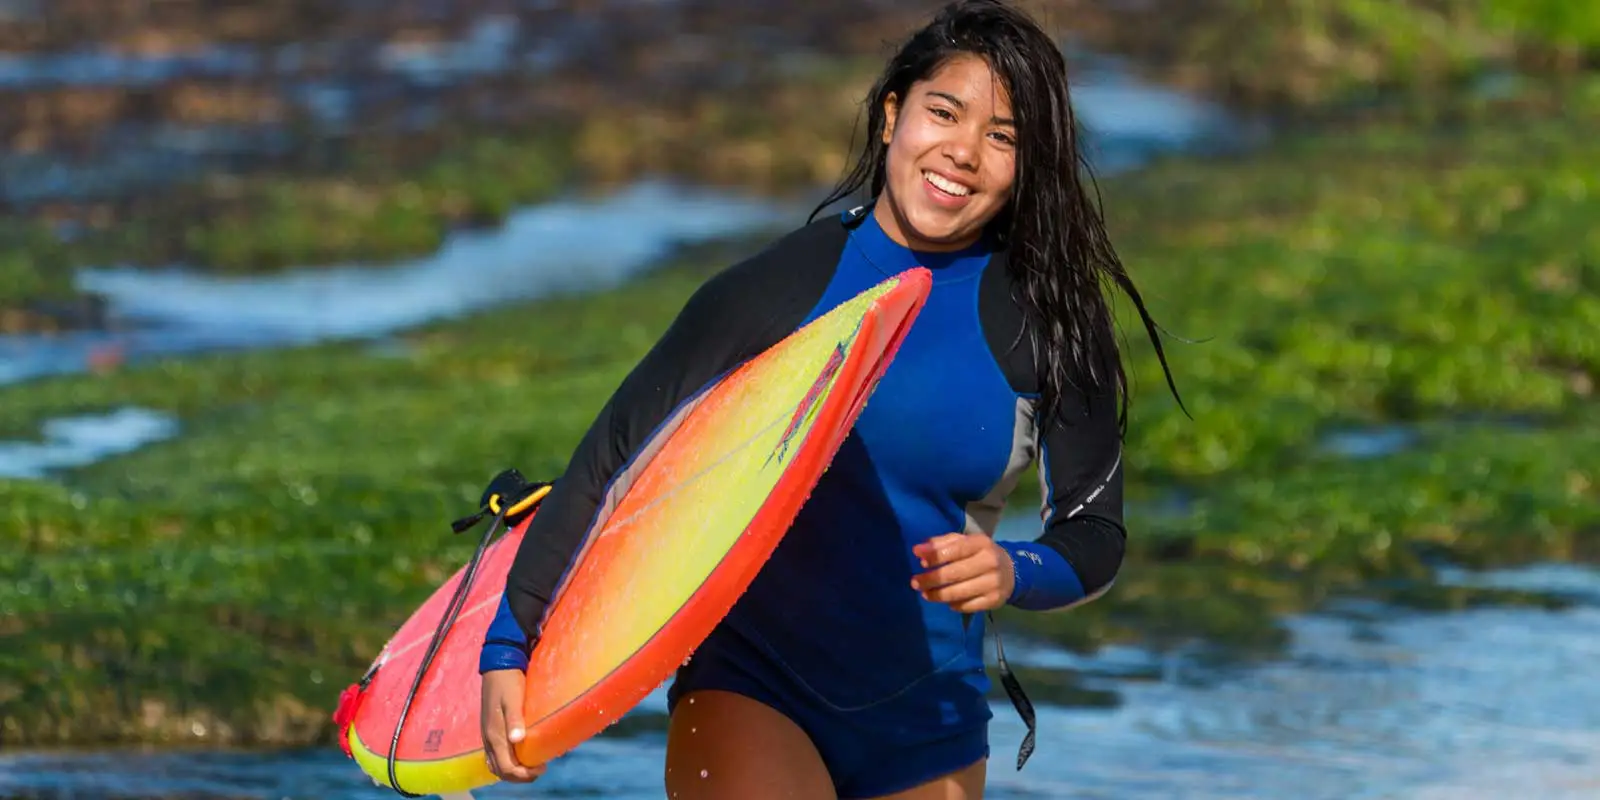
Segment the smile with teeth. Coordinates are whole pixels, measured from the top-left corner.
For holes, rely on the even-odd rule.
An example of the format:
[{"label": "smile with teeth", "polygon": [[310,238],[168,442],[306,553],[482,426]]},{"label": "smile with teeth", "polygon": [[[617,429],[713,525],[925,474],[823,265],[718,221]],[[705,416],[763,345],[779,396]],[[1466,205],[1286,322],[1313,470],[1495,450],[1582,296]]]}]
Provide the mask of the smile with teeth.
[{"label": "smile with teeth", "polygon": [[969,195],[972,190],[967,186],[951,181],[936,173],[929,171],[925,171],[924,176],[927,181],[940,190],[950,195],[959,197]]}]

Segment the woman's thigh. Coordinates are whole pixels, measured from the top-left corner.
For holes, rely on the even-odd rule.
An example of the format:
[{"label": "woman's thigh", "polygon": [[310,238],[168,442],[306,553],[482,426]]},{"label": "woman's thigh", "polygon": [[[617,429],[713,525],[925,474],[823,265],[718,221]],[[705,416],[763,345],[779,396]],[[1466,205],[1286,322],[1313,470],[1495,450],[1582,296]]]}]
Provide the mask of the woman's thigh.
[{"label": "woman's thigh", "polygon": [[982,800],[986,778],[986,760],[980,760],[953,773],[931,780],[916,787],[889,795],[878,800]]},{"label": "woman's thigh", "polygon": [[833,782],[819,752],[802,729],[789,718],[762,703],[736,693],[717,690],[699,690],[679,699],[669,725],[665,780],[668,797],[678,800],[747,800],[752,797],[779,800],[835,800]]}]

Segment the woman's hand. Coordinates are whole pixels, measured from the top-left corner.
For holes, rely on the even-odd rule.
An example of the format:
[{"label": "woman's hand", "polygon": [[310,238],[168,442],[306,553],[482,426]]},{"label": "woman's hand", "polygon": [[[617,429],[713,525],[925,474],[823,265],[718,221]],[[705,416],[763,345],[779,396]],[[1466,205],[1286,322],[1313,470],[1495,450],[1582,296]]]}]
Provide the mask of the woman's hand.
[{"label": "woman's hand", "polygon": [[523,739],[525,732],[521,718],[525,675],[520,669],[492,670],[483,674],[481,726],[485,753],[489,768],[501,780],[520,783],[532,782],[545,773],[546,765],[524,766],[517,761],[514,745]]},{"label": "woman's hand", "polygon": [[951,533],[935,537],[914,547],[913,551],[926,571],[912,578],[912,586],[927,600],[946,604],[959,613],[973,613],[992,610],[1003,606],[1010,597],[1016,582],[1010,554],[987,535]]}]

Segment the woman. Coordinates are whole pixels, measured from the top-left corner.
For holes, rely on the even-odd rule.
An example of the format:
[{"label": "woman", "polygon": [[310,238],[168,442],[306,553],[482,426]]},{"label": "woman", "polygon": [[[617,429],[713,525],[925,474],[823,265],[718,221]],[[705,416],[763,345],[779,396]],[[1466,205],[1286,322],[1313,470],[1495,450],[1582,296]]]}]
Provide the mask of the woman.
[{"label": "woman", "polygon": [[[893,57],[868,100],[870,147],[821,209],[866,187],[869,205],[820,217],[708,281],[600,413],[526,534],[482,657],[485,747],[495,773],[509,781],[532,781],[544,767],[518,765],[510,743],[519,740],[523,674],[548,603],[609,491],[629,483],[632,457],[648,436],[708,382],[847,298],[903,269],[924,265],[935,277],[930,297],[838,455],[772,557],[725,620],[680,671],[669,693],[671,716],[665,780],[675,798],[980,798],[988,753],[988,683],[982,657],[985,613],[1007,604],[1026,609],[1061,609],[1090,600],[1110,586],[1124,554],[1121,453],[1126,384],[1103,284],[1112,280],[1132,296],[1153,340],[1157,334],[1110,244],[1079,171],[1079,156],[1062,55],[1050,37],[1025,15],[997,0],[967,0],[949,5]],[[995,541],[992,535],[1006,497],[1036,458],[1044,494],[1044,530],[1037,541]]]}]

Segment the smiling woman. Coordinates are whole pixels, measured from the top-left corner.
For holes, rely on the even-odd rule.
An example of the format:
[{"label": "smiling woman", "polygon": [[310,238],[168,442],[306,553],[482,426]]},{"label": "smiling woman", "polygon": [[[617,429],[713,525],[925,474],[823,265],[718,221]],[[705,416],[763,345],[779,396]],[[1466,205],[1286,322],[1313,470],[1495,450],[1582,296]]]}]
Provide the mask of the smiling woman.
[{"label": "smiling woman", "polygon": [[[599,517],[627,490],[652,434],[684,412],[719,377],[888,275],[923,266],[933,277],[926,303],[843,445],[781,543],[729,614],[680,670],[668,697],[672,713],[665,776],[667,794],[687,800],[781,796],[821,797],[978,798],[985,782],[990,713],[982,648],[988,612],[1007,606],[1030,610],[1065,609],[1096,598],[1116,577],[1124,552],[1122,446],[1126,382],[1102,285],[1114,282],[1144,308],[1111,246],[1083,181],[1063,55],[1031,18],[999,0],[963,0],[948,6],[891,60],[868,99],[868,149],[821,209],[866,188],[861,207],[813,221],[704,284],[605,406],[525,533],[482,652],[484,745],[495,773],[510,781],[536,780],[546,765],[519,763],[523,690],[550,604]],[[1006,501],[1035,461],[1043,484],[1043,526],[1036,540],[997,541],[994,535]],[[1017,761],[1019,768],[1033,746],[1030,732]]]},{"label": "smiling woman", "polygon": [[1008,274],[1031,323],[1028,338],[1040,368],[1040,405],[1050,410],[1080,379],[1097,388],[1109,380],[1125,401],[1127,382],[1112,331],[1111,309],[1101,289],[1109,283],[1125,291],[1140,315],[1165,372],[1165,358],[1157,330],[1107,234],[1094,191],[1063,55],[1050,35],[1024,13],[1001,0],[970,0],[951,4],[927,26],[914,34],[888,63],[866,99],[868,145],[845,178],[817,209],[863,192],[877,202],[873,217],[898,244],[920,252],[959,249],[975,242],[980,231],[1009,253]]},{"label": "smiling woman", "polygon": [[914,86],[904,101],[892,92],[883,100],[885,121],[882,139],[888,148],[889,186],[875,212],[878,222],[895,242],[919,251],[956,250],[976,242],[989,222],[1009,200],[1015,177],[1015,124],[1005,89],[985,60],[970,54],[951,58],[930,77]]}]

